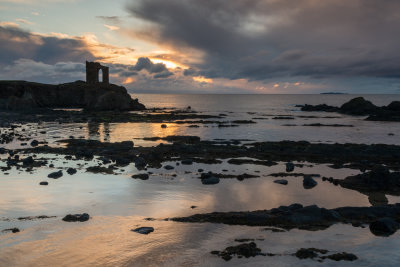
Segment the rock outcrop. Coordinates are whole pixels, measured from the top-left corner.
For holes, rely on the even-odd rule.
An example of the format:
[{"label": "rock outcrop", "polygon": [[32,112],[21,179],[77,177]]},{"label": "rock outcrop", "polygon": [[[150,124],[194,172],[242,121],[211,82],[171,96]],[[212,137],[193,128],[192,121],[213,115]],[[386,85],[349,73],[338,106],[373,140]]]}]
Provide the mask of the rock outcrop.
[{"label": "rock outcrop", "polygon": [[313,105],[307,105],[309,104],[301,105],[297,105],[297,107],[301,107],[301,111],[315,111],[332,112],[336,112],[344,114],[352,115],[369,116],[366,120],[379,121],[400,121],[400,101],[393,101],[387,106],[378,107],[369,101],[364,99],[363,97],[357,97],[345,103],[340,107],[330,106],[325,104]]},{"label": "rock outcrop", "polygon": [[91,84],[81,81],[56,85],[45,84],[22,81],[0,81],[0,109],[19,111],[41,108],[82,108],[86,110],[104,111],[109,110],[118,110],[122,111],[141,110],[145,109],[145,106],[139,103],[137,99],[133,100],[127,92],[126,88],[112,84],[107,84],[101,83]]}]

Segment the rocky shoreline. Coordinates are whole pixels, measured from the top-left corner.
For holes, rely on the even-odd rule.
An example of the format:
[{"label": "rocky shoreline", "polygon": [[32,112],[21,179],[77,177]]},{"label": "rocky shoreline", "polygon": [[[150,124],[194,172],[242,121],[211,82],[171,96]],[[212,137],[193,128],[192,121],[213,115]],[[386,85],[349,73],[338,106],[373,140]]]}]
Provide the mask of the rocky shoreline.
[{"label": "rocky shoreline", "polygon": [[[11,116],[0,118],[0,123],[3,127],[0,137],[0,143],[7,144],[16,140],[27,143],[25,148],[17,149],[0,148],[1,165],[0,170],[5,176],[14,169],[22,173],[30,173],[40,168],[49,168],[48,181],[36,182],[45,190],[52,186],[53,179],[64,179],[81,172],[118,175],[128,166],[134,166],[138,172],[128,176],[132,181],[145,183],[154,178],[153,172],[158,170],[172,177],[177,177],[180,165],[191,165],[201,163],[206,165],[186,172],[201,186],[213,187],[224,186],[223,179],[252,180],[270,179],[273,185],[285,188],[295,184],[292,179],[302,179],[299,189],[311,192],[326,182],[324,186],[329,186],[357,191],[368,196],[372,206],[360,207],[339,207],[330,209],[315,205],[304,206],[298,203],[271,209],[247,211],[235,210],[231,212],[208,212],[182,217],[160,218],[177,224],[182,223],[220,223],[230,225],[261,226],[278,234],[295,229],[310,231],[318,231],[325,230],[336,224],[348,224],[356,227],[369,228],[370,232],[377,236],[385,237],[395,234],[400,227],[400,203],[390,205],[386,195],[400,196],[400,146],[383,144],[315,143],[303,141],[257,142],[247,139],[215,140],[203,140],[197,135],[179,135],[153,136],[141,138],[142,141],[165,142],[151,147],[136,146],[133,141],[113,142],[105,142],[75,138],[57,138],[55,145],[44,141],[32,140],[28,130],[24,130],[22,126],[28,123],[36,123],[40,121],[64,123],[76,122],[81,123],[134,122],[162,123],[161,129],[169,128],[168,122],[193,126],[200,124],[222,127],[235,127],[257,123],[253,120],[241,119],[228,119],[225,114],[212,115],[199,113],[189,110],[174,110],[156,109],[137,112],[101,111],[92,110],[72,111],[44,109],[35,109],[35,112],[9,110],[1,112]],[[257,256],[294,256],[299,259],[347,261],[357,260],[359,255],[338,251],[332,252],[318,248],[300,248],[295,253],[277,254],[263,252],[253,240],[243,239],[243,244],[230,246],[220,251],[211,251],[213,255],[229,260],[235,256],[242,258]],[[325,176],[309,170],[299,171],[300,168],[310,168],[323,163],[327,168],[356,170],[358,174],[339,179]],[[93,217],[86,213],[71,213],[61,219],[69,223],[90,222]],[[158,227],[142,226],[136,225],[131,231],[146,236],[157,235]],[[18,225],[13,225],[1,233],[23,234],[23,229]],[[64,167],[56,167],[45,155],[52,157],[56,155],[63,160]],[[304,124],[304,126],[353,127],[347,124],[316,124]],[[271,167],[271,173],[264,173],[246,166]],[[23,217],[27,220],[44,220],[55,216]],[[293,120],[286,116],[273,116],[274,120]],[[232,171],[217,167],[228,163]],[[71,166],[72,161],[84,161],[76,167]],[[343,113],[339,108],[335,112]]]}]

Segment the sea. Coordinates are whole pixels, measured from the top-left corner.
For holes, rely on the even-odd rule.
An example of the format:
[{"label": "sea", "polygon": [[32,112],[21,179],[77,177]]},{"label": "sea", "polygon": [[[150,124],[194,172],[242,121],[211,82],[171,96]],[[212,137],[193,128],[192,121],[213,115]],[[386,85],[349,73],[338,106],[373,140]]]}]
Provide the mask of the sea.
[{"label": "sea", "polygon": [[[367,228],[338,224],[323,231],[308,231],[296,229],[280,233],[268,231],[264,227],[232,226],[208,223],[181,223],[165,220],[169,218],[218,211],[242,211],[270,209],[295,203],[331,208],[347,206],[371,206],[367,196],[356,191],[341,188],[316,178],[318,185],[311,189],[304,189],[300,177],[287,177],[289,184],[285,186],[274,183],[275,178],[268,174],[285,171],[285,161],[271,167],[247,164],[241,165],[230,165],[225,158],[220,164],[177,165],[174,161],[162,163],[175,166],[173,170],[148,168],[150,179],[145,181],[131,178],[133,174],[141,173],[132,164],[120,169],[116,175],[86,173],[85,168],[100,161],[68,161],[61,155],[38,155],[56,166],[37,168],[30,173],[14,168],[6,174],[1,173],[0,198],[0,266],[294,266],[397,266],[400,261],[400,232],[386,238],[374,236]],[[168,128],[162,128],[160,123],[91,123],[78,124],[38,123],[27,126],[35,139],[57,146],[57,140],[71,136],[108,142],[133,141],[136,146],[152,146],[164,141],[143,141],[144,137],[164,137],[170,135],[195,135],[204,140],[228,140],[239,139],[243,142],[292,140],[319,143],[400,144],[400,123],[367,121],[365,116],[352,116],[335,113],[317,112],[303,112],[295,105],[312,104],[325,104],[339,106],[355,97],[361,96],[379,106],[386,105],[395,100],[400,101],[400,95],[361,95],[339,94],[317,95],[213,95],[131,94],[148,108],[164,108],[168,110],[188,110],[211,115],[223,115],[220,121],[251,120],[257,123],[241,124],[237,127],[220,127],[216,124],[186,124],[166,123]],[[209,252],[239,244],[234,239],[253,238],[263,252],[280,254],[274,257],[234,258],[227,262]],[[338,262],[327,260],[322,263],[312,259],[300,260],[292,255],[299,249],[310,247],[325,249],[334,252],[347,252],[356,254],[359,259],[355,262]],[[299,172],[343,179],[348,176],[359,174],[359,169],[331,169],[328,164],[317,164],[306,162],[293,162],[304,164],[302,168],[296,167],[295,172]],[[250,173],[261,177],[241,181],[234,179],[224,179],[217,185],[205,186],[200,182],[198,169],[229,174]],[[60,219],[67,214],[88,212],[92,218],[86,223],[67,223]],[[47,175],[55,169],[65,169],[69,167],[78,168],[77,175],[65,175],[58,180],[47,179]],[[130,230],[143,226],[154,227],[155,231],[148,235],[140,235]],[[41,215],[57,216],[49,219],[17,220],[21,217]],[[1,232],[11,227],[18,227],[22,232],[15,234]],[[400,203],[400,197],[386,195],[389,203]],[[19,141],[2,146],[8,148],[21,148]],[[39,182],[49,180],[49,186],[39,186]],[[326,126],[308,126],[319,123]],[[2,161],[0,167],[6,164]]]}]

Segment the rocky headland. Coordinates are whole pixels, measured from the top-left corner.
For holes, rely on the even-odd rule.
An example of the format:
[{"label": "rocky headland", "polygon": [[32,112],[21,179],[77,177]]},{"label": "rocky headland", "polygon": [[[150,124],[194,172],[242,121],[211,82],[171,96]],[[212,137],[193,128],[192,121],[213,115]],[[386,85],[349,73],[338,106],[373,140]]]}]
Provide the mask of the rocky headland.
[{"label": "rocky headland", "polygon": [[112,84],[100,83],[91,84],[83,81],[79,81],[55,85],[38,83],[23,81],[0,81],[0,110],[22,111],[47,108],[51,109],[58,108],[80,108],[93,111],[125,111],[144,110],[145,106],[136,99],[132,99],[124,87]]}]

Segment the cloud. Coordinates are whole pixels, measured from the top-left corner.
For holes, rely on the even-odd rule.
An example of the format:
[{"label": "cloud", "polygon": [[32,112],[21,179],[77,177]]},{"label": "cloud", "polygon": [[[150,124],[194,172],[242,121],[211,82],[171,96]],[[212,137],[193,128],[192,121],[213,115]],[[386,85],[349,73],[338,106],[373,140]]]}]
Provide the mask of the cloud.
[{"label": "cloud", "polygon": [[143,37],[161,45],[171,45],[177,50],[185,48],[195,49],[204,53],[202,62],[192,64],[184,72],[184,76],[197,75],[210,78],[245,79],[252,81],[263,81],[268,82],[274,79],[287,80],[310,79],[324,79],[331,82],[347,79],[373,78],[380,79],[400,79],[400,55],[397,50],[400,45],[400,18],[399,14],[400,2],[393,0],[382,1],[374,0],[327,0],[323,1],[307,0],[294,1],[290,0],[230,0],[229,5],[223,0],[134,0],[127,5],[127,10],[136,18],[147,22],[146,28],[137,29],[137,33],[149,32]]},{"label": "cloud", "polygon": [[117,16],[96,16],[96,18],[100,19],[107,23],[114,24],[119,24],[120,22],[120,18]]},{"label": "cloud", "polygon": [[20,19],[16,19],[16,21],[22,23],[22,24],[31,25],[35,24],[35,23],[28,20],[19,18]]},{"label": "cloud", "polygon": [[104,24],[105,27],[111,31],[116,31],[120,29],[120,27],[116,26],[115,26]]},{"label": "cloud", "polygon": [[85,66],[83,63],[67,62],[59,62],[55,64],[48,64],[41,62],[36,61],[29,59],[18,59],[12,64],[5,66],[0,73],[0,79],[3,79],[7,80],[11,79],[20,80],[25,80],[48,83],[58,83],[69,82],[77,80],[83,80],[85,76]]},{"label": "cloud", "polygon": [[34,34],[16,27],[8,27],[0,26],[0,65],[4,65],[11,64],[15,61],[22,58],[29,59],[38,62],[43,62],[47,64],[55,64],[59,62],[80,62],[86,59],[91,60],[95,59],[85,41],[79,38],[62,38],[55,36],[43,36],[36,34]]},{"label": "cloud", "polygon": [[166,78],[173,75],[173,73],[168,70],[165,64],[161,63],[153,63],[149,58],[145,57],[140,57],[134,66],[130,67],[130,70],[136,71],[140,71],[145,70],[149,73],[152,74],[156,74],[152,77],[157,78]]}]

